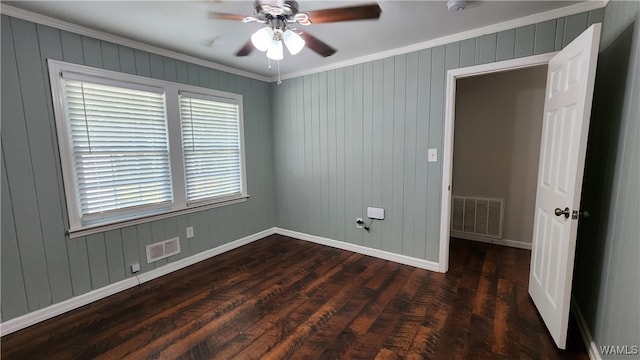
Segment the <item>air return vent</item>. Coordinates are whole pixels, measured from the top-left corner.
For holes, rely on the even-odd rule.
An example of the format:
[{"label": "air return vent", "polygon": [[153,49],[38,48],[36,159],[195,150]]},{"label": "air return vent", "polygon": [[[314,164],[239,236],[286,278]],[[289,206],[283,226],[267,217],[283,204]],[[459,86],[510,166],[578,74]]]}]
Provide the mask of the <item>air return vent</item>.
[{"label": "air return vent", "polygon": [[465,234],[473,235],[493,239],[502,239],[502,231],[504,199],[497,199],[473,197],[453,196],[452,201],[451,232],[451,236],[465,238]]},{"label": "air return vent", "polygon": [[179,237],[178,237],[156,243],[152,244],[146,246],[147,262],[150,263],[180,253],[180,241]]}]

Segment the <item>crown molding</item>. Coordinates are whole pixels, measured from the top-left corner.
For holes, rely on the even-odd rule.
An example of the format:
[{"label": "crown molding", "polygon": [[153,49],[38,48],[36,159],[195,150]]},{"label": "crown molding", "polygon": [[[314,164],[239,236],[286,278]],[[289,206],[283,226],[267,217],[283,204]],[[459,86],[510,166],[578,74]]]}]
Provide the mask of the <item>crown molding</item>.
[{"label": "crown molding", "polygon": [[[281,75],[282,80],[290,79],[316,73],[345,67],[421,50],[480,36],[528,25],[605,7],[611,0],[590,0],[565,7],[506,21],[438,38],[410,45],[333,63],[327,65]],[[217,63],[119,36],[53,18],[0,3],[0,14],[7,15],[40,24],[129,47],[223,71],[229,73],[267,82],[277,82],[277,76],[269,77],[223,65]]]},{"label": "crown molding", "polygon": [[64,21],[1,3],[0,4],[0,14],[6,15],[62,30],[67,31],[124,46],[152,53],[219,70],[229,73],[266,82],[275,81],[270,77],[257,74],[247,71],[223,65],[217,63],[163,48],[151,45],[127,38]]},{"label": "crown molding", "polygon": [[[364,63],[434,47],[489,34],[559,18],[605,7],[611,0],[590,0],[561,8],[547,11],[478,28],[422,42],[371,54],[301,71],[289,73],[281,75],[281,79],[284,80],[326,71]],[[277,80],[275,76],[270,79],[273,82]]]}]

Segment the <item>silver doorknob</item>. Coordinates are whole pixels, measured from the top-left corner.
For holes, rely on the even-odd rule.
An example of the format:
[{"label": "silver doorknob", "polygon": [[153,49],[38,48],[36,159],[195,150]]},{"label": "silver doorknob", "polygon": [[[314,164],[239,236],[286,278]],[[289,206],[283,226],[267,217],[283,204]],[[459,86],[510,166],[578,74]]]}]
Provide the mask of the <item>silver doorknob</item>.
[{"label": "silver doorknob", "polygon": [[567,207],[563,210],[559,208],[556,208],[554,212],[556,216],[561,216],[563,215],[568,219],[570,215],[570,209]]}]

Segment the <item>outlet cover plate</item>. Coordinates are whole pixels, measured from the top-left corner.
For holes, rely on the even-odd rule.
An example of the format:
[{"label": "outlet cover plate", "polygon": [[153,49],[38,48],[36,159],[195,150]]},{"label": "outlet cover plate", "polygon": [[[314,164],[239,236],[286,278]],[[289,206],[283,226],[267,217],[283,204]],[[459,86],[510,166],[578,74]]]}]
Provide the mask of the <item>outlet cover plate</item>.
[{"label": "outlet cover plate", "polygon": [[186,228],[186,237],[187,239],[195,237],[194,236],[194,228],[191,226]]}]

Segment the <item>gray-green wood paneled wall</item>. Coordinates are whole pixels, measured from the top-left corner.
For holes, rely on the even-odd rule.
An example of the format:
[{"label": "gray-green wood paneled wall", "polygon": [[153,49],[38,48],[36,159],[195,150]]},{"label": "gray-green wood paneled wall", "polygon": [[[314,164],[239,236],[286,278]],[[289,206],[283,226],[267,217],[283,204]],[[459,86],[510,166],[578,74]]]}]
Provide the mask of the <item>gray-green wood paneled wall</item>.
[{"label": "gray-green wood paneled wall", "polygon": [[[582,13],[370,62],[286,80],[280,85],[274,85],[274,145],[276,169],[277,221],[279,227],[437,262],[439,246],[445,83],[446,72],[452,69],[560,50],[590,25],[602,21],[604,9]],[[385,220],[373,222],[370,233],[355,228],[355,218],[366,218],[367,205],[385,208]],[[440,161],[427,163],[428,148],[437,148]]]},{"label": "gray-green wood paneled wall", "polygon": [[[574,297],[585,319],[597,345],[640,346],[640,271],[638,265],[640,252],[640,1],[611,1],[605,9],[601,46],[599,57],[587,154],[581,208],[589,211],[591,216],[581,221],[578,232],[574,278]],[[625,356],[603,356],[604,359],[638,358],[638,353]]]},{"label": "gray-green wood paneled wall", "polygon": [[[2,141],[1,296],[3,321],[22,315],[131,277],[130,264],[139,261],[143,272],[272,227],[275,223],[273,182],[272,113],[270,87],[268,83],[239,76],[56,29],[3,15],[1,23],[2,79]],[[68,222],[46,62],[47,58],[242,94],[244,98],[244,114],[247,182],[250,199],[242,203],[189,214],[74,239],[65,236]],[[150,264],[146,264],[145,245],[180,235],[182,252],[178,255]],[[195,238],[185,240],[186,226],[195,226]]]}]

